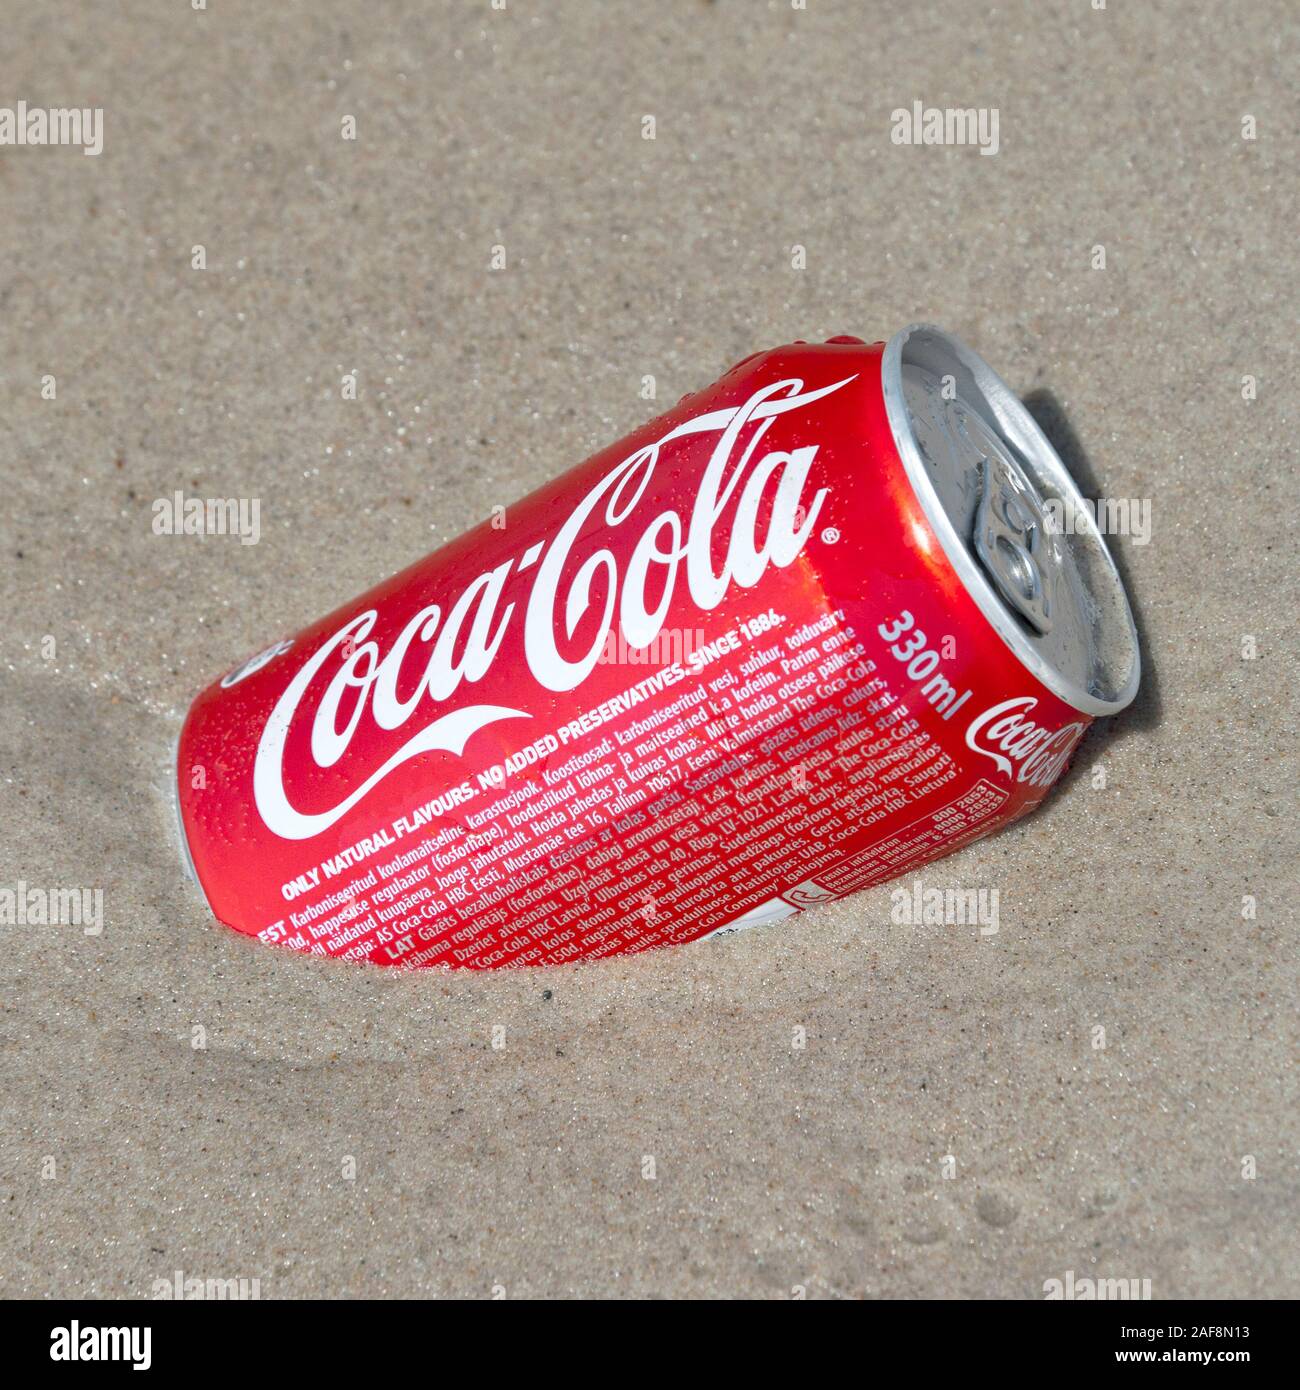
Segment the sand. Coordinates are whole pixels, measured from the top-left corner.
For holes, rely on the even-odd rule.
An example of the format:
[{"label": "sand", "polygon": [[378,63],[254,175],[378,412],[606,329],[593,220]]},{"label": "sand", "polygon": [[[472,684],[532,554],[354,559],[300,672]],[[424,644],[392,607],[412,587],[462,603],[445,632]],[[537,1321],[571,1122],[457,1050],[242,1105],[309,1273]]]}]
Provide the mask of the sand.
[{"label": "sand", "polygon": [[[7,4],[0,104],[103,106],[104,151],[0,147],[0,538],[3,544],[0,883],[103,890],[103,928],[0,927],[0,1294],[150,1297],[155,1280],[255,1278],[262,1298],[325,1295],[1039,1296],[1054,1277],[1149,1277],[1155,1298],[1300,1294],[1296,1235],[1296,817],[1295,246],[1294,7],[1058,4],[638,3],[282,4]],[[773,928],[639,959],[549,972],[400,976],[277,953],[215,924],[180,875],[167,790],[167,754],[189,699],[220,671],[434,547],[646,418],[645,375],[666,405],[760,346],[847,332],[877,339],[918,318],[958,332],[1028,398],[1093,492],[1152,501],[1150,543],[1115,542],[1141,628],[1147,671],[1137,704],[1090,734],[1068,779],[1033,819],[923,872],[925,886],[999,889],[1000,931],[892,925],[885,887]],[[153,535],[152,503],[177,491],[260,500],[260,542]],[[999,152],[891,144],[890,112],[913,103],[999,108]]]}]

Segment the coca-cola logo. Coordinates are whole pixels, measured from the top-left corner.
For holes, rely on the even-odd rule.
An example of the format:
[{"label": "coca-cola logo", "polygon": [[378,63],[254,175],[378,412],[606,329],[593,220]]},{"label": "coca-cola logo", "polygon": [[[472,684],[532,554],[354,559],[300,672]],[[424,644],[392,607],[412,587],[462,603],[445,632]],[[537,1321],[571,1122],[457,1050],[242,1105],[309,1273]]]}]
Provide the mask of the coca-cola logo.
[{"label": "coca-cola logo", "polygon": [[965,743],[974,751],[993,760],[1000,771],[1017,782],[1047,788],[1057,780],[1087,727],[1085,722],[1072,722],[1053,731],[1025,717],[1038,706],[1038,698],[1025,696],[1007,700],[988,709],[971,721],[966,730]]},{"label": "coca-cola logo", "polygon": [[[797,377],[763,386],[741,405],[693,417],[622,460],[585,494],[553,537],[475,577],[445,613],[434,603],[415,612],[385,652],[370,636],[379,616],[374,608],[355,615],[324,642],[299,669],[279,698],[261,735],[254,764],[254,799],[267,828],[284,839],[307,839],[334,824],[396,768],[420,754],[440,749],[461,757],[471,736],[496,721],[529,717],[527,711],[494,704],[464,705],[430,719],[355,783],[345,798],[324,810],[308,812],[293,806],[284,783],[284,753],[291,729],[310,719],[310,756],[321,770],[339,765],[364,720],[392,734],[486,675],[520,606],[527,669],[540,686],[555,693],[577,688],[596,666],[615,621],[628,647],[647,647],[661,631],[682,572],[693,604],[703,611],[715,608],[732,587],[751,588],[771,566],[783,568],[795,561],[816,524],[828,488],[819,488],[809,502],[802,495],[819,446],[759,454],[759,445],[776,417],[820,401],[854,380],[852,376],[807,393]],[[686,519],[670,507],[649,518],[630,549],[599,546],[574,568],[576,544],[602,506],[605,529],[616,532],[638,511],[665,446],[685,436],[718,435]],[[584,652],[571,651],[579,626],[597,605],[592,589],[603,592],[591,642]],[[534,575],[526,600],[501,603],[507,581],[528,570]],[[313,681],[334,662],[333,674],[313,707],[307,699]],[[715,567],[714,531],[721,526],[727,536],[720,569]],[[426,665],[412,693],[399,698],[419,660]],[[758,520],[766,502],[771,508],[761,540]],[[660,594],[653,608],[648,607],[648,590]],[[351,708],[341,729],[340,710]]]}]

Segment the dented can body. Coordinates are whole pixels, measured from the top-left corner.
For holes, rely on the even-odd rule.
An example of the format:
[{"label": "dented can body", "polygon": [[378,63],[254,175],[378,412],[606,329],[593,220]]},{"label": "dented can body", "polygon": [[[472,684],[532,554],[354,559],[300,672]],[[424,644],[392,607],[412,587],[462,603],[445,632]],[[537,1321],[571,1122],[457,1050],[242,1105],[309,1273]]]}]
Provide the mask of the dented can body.
[{"label": "dented can body", "polygon": [[1092,718],[1123,707],[1137,686],[1137,650],[1126,602],[1100,537],[1058,535],[1051,509],[1074,485],[1029,415],[975,355],[940,331],[919,326],[873,346],[851,339],[787,346],[746,358],[719,381],[474,530],[237,668],[197,697],[179,738],[177,780],[182,840],[215,917],[244,933],[310,953],[400,967],[550,964],[648,949],[779,918],[900,875],[1032,810],[1059,777]]}]

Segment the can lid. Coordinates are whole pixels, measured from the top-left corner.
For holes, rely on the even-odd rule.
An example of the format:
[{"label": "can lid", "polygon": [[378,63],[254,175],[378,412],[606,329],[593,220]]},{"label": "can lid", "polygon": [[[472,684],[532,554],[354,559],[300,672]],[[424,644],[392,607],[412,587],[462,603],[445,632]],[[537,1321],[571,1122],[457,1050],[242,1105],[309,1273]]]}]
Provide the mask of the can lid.
[{"label": "can lid", "polygon": [[1136,632],[1125,591],[1092,512],[1064,464],[1022,402],[980,357],[955,338],[932,325],[916,324],[899,331],[887,344],[882,365],[883,394],[891,430],[911,484],[952,565],[993,627],[1035,677],[1074,708],[1093,715],[1112,715],[1130,703],[1139,687],[1140,661]]}]

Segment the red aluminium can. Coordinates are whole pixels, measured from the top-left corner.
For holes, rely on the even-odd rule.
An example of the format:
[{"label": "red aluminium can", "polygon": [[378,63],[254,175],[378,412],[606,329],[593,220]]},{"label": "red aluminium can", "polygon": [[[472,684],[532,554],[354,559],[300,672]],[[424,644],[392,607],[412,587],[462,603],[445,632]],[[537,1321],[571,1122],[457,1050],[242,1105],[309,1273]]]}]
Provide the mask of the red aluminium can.
[{"label": "red aluminium can", "polygon": [[1123,708],[1138,688],[1138,645],[1121,583],[1067,471],[1020,402],[976,354],[939,330],[918,324],[881,343],[795,344],[747,357],[719,381],[508,509],[504,525],[484,524],[234,670],[195,699],[177,746],[178,807],[185,851],[215,917],[242,932],[294,950],[391,966],[485,967],[561,963],[677,943],[784,916],[903,874],[1029,812],[1047,794],[1093,718]]}]

